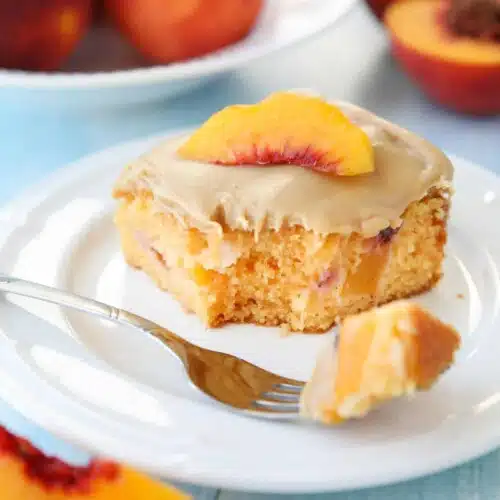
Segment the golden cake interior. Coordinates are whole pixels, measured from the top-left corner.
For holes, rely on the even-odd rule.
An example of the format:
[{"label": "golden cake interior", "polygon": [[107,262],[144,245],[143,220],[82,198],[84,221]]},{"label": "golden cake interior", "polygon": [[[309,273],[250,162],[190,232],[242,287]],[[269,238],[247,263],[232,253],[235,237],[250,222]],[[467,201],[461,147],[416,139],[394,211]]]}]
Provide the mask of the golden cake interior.
[{"label": "golden cake interior", "polygon": [[152,193],[122,194],[116,218],[125,257],[130,265],[146,272],[159,287],[172,293],[190,311],[194,311],[207,325],[216,326],[228,322],[249,322],[265,325],[287,325],[291,330],[310,332],[325,331],[342,317],[394,299],[410,296],[429,289],[439,280],[446,236],[446,224],[449,208],[449,193],[442,189],[434,189],[424,199],[411,203],[403,215],[400,228],[384,230],[376,236],[367,238],[355,233],[347,235],[333,234],[322,236],[298,226],[279,230],[263,230],[256,240],[253,232],[225,229],[222,235],[208,235],[181,223],[172,215],[152,210]]}]

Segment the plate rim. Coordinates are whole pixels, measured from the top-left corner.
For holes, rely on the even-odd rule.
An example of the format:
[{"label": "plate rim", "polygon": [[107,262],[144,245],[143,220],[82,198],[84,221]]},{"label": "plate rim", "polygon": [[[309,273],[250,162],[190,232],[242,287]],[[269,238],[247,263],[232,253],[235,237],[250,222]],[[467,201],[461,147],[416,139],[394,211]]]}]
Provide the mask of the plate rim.
[{"label": "plate rim", "polygon": [[174,82],[186,79],[214,75],[234,68],[288,48],[319,35],[344,17],[354,6],[359,0],[340,0],[343,2],[334,16],[329,18],[325,18],[322,23],[300,36],[290,38],[279,43],[269,42],[261,47],[243,47],[232,53],[213,53],[205,56],[171,64],[129,69],[97,72],[56,72],[52,73],[44,72],[32,72],[20,70],[0,69],[0,86],[44,90],[114,88],[122,88],[138,85]]},{"label": "plate rim", "polygon": [[[372,478],[356,484],[328,480],[289,485],[278,479],[271,484],[264,483],[257,478],[251,484],[243,479],[223,477],[211,478],[196,475],[191,471],[184,472],[173,467],[169,472],[160,465],[154,466],[149,462],[138,460],[135,465],[149,472],[161,475],[168,474],[172,479],[217,488],[229,488],[247,491],[275,493],[314,493],[353,490],[399,483],[446,470],[484,455],[500,446],[500,433],[494,440],[491,435],[478,437],[473,446],[468,445],[452,459],[443,460],[438,464],[420,464],[403,474],[399,471],[387,474],[382,478]],[[131,151],[148,147],[163,138],[179,133],[178,129],[167,133],[159,134],[121,143],[85,156],[53,171],[42,181],[27,189],[12,200],[0,207],[0,216],[21,210],[21,218],[4,225],[4,230],[0,231],[0,245],[3,246],[5,238],[18,227],[23,224],[23,216],[32,208],[51,196],[52,192],[87,171],[89,163],[98,163],[100,157],[109,157],[124,149]],[[5,398],[6,402],[35,422],[54,434],[87,449],[92,449],[106,455],[106,452],[89,445],[84,432],[75,433],[73,422],[43,401],[35,401],[27,394],[25,398]],[[499,177],[493,172],[477,164],[453,155],[449,155],[455,164],[459,164],[466,168],[478,169],[499,181]],[[22,388],[22,384],[16,381],[0,364],[0,394],[4,396],[12,391],[7,389],[5,380]],[[125,457],[123,452],[115,455],[130,463],[130,456]],[[45,408],[45,413],[31,410]],[[56,390],[49,385],[48,390]]]}]

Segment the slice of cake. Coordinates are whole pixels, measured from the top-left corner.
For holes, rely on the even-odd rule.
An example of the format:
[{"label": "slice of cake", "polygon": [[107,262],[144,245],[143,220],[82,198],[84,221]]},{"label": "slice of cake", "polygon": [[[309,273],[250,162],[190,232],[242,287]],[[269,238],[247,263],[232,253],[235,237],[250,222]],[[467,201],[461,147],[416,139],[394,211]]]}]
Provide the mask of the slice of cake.
[{"label": "slice of cake", "polygon": [[193,311],[210,327],[230,322],[249,322],[264,325],[283,325],[293,331],[316,332],[325,331],[343,317],[398,298],[404,298],[430,289],[440,279],[453,168],[444,154],[426,141],[351,104],[326,102],[317,97],[287,92],[275,94],[255,106],[233,106],[218,113],[192,135],[167,140],[127,167],[118,181],[113,195],[121,201],[115,217],[127,263],[146,272],[163,289],[170,291],[189,311]]},{"label": "slice of cake", "polygon": [[362,417],[382,402],[394,398],[411,395],[418,390],[429,389],[452,363],[460,342],[459,335],[452,327],[443,323],[415,304],[405,301],[398,301],[345,319],[339,330],[337,341],[329,343],[320,354],[311,380],[306,384],[301,397],[301,409],[303,416],[328,424],[338,423],[348,419]]}]

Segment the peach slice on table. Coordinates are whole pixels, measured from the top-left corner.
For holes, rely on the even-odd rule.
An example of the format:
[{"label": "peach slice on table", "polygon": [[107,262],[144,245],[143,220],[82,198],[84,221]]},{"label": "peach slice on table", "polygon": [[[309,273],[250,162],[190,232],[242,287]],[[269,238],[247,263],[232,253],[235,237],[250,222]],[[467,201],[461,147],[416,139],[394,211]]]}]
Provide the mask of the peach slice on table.
[{"label": "peach slice on table", "polygon": [[94,460],[85,466],[72,466],[56,458],[47,456],[26,440],[15,436],[0,425],[0,496],[2,500],[62,500],[69,498],[76,500],[188,500],[188,496],[168,486],[149,478],[145,475],[125,466],[107,461]]},{"label": "peach slice on table", "polygon": [[374,170],[374,155],[371,141],[364,131],[349,120],[339,108],[317,97],[287,92],[274,93],[258,104],[230,106],[215,114],[196,131],[178,150],[179,156],[185,159],[224,165],[275,165],[284,164],[301,166],[322,172],[343,176],[350,176],[369,173]]},{"label": "peach slice on table", "polygon": [[[393,55],[422,90],[433,100],[457,111],[475,114],[500,114],[500,41],[487,37],[464,35],[450,20],[450,3],[433,0],[400,0],[390,5],[385,14],[385,22],[391,34]],[[489,28],[484,25],[485,35]]]}]

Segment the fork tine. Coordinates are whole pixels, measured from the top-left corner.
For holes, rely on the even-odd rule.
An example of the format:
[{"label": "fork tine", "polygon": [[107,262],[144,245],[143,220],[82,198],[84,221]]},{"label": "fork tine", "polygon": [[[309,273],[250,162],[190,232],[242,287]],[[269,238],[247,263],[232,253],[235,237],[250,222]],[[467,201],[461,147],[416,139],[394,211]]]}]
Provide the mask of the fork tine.
[{"label": "fork tine", "polygon": [[273,386],[273,389],[280,391],[292,393],[297,393],[297,394],[301,392],[303,388],[303,386],[285,383],[278,383]]},{"label": "fork tine", "polygon": [[288,403],[275,401],[265,400],[258,400],[253,402],[254,407],[261,410],[266,410],[270,412],[283,413],[299,413],[299,405],[296,403]]},{"label": "fork tine", "polygon": [[299,394],[297,393],[287,393],[270,391],[268,392],[263,393],[261,397],[267,400],[268,399],[276,401],[285,402],[298,402],[299,400]]}]

